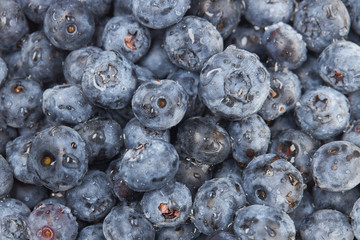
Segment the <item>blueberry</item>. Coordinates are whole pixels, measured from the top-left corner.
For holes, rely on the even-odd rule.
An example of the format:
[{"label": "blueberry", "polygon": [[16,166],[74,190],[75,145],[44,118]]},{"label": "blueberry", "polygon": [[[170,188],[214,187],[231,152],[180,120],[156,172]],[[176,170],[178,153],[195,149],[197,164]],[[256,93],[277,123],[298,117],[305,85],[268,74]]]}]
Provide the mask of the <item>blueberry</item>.
[{"label": "blueberry", "polygon": [[357,239],[360,238],[360,200],[358,199],[353,205],[353,207],[351,213],[350,212],[351,223],[353,231],[354,234]]},{"label": "blueberry", "polygon": [[243,171],[243,183],[244,191],[246,192],[248,201],[252,204],[262,204],[280,209],[286,212],[292,212],[299,205],[303,195],[304,186],[303,179],[300,172],[290,163],[284,159],[279,158],[274,154],[266,154],[257,157],[252,160]]},{"label": "blueberry", "polygon": [[194,199],[193,206],[193,222],[199,231],[207,235],[211,234],[216,231],[220,231],[229,228],[229,224],[232,222],[236,209],[243,207],[246,203],[246,199],[244,191],[239,183],[234,178],[214,178],[204,183],[199,189]]},{"label": "blueberry", "polygon": [[177,136],[177,140],[182,153],[187,156],[193,157],[194,158],[201,163],[204,163],[210,165],[214,165],[219,163],[225,160],[229,154],[231,150],[230,137],[226,130],[220,126],[216,124],[215,120],[209,117],[192,117],[183,122],[179,127]]},{"label": "blueberry", "polygon": [[36,31],[27,36],[21,48],[21,60],[26,74],[31,76],[35,80],[43,82],[48,82],[55,81],[59,76],[62,72],[62,66],[64,59],[64,53],[56,49],[52,43],[50,42],[42,31]]},{"label": "blueberry", "polygon": [[160,29],[168,27],[180,21],[190,7],[190,0],[175,0],[171,1],[153,0],[132,0],[132,13],[141,24],[150,28],[156,29]]},{"label": "blueberry", "polygon": [[242,11],[242,1],[232,1],[222,0],[218,1],[204,0],[198,1],[191,1],[191,8],[188,12],[192,15],[196,15],[206,19],[214,25],[221,34],[224,39],[228,37],[240,22]]},{"label": "blueberry", "polygon": [[173,179],[178,169],[179,163],[179,157],[175,149],[171,144],[161,140],[157,140],[152,140],[143,142],[136,147],[127,151],[119,163],[119,173],[127,186],[133,190],[142,192],[149,191],[161,188],[168,182]]},{"label": "blueberry", "polygon": [[132,14],[132,0],[115,0],[113,1],[114,9],[113,15],[116,16],[127,15]]},{"label": "blueberry", "polygon": [[99,53],[102,51],[100,48],[92,46],[87,46],[89,47],[84,47],[73,51],[68,54],[65,60],[63,68],[64,68],[64,76],[68,84],[81,84],[82,75],[83,75],[86,64],[88,57],[92,54]]},{"label": "blueberry", "polygon": [[110,11],[112,7],[113,3],[113,1],[111,0],[86,0],[82,1],[79,2],[81,2],[92,12],[97,19],[99,19],[102,17],[106,17],[106,16]]},{"label": "blueberry", "polygon": [[312,158],[312,176],[317,186],[324,190],[335,192],[346,191],[352,189],[360,183],[360,177],[357,173],[357,169],[360,167],[358,160],[360,157],[360,148],[352,143],[345,141],[334,141],[323,145],[315,152]]},{"label": "blueberry", "polygon": [[47,128],[38,133],[33,139],[28,158],[28,169],[34,176],[34,182],[42,185],[54,191],[65,191],[79,184],[87,171],[88,167],[88,151],[84,141],[76,131],[69,127],[59,125],[61,126]]},{"label": "blueberry", "polygon": [[0,154],[4,155],[5,157],[6,145],[7,143],[11,141],[18,136],[18,130],[11,127],[10,127],[5,124],[3,119],[0,119]]},{"label": "blueberry", "polygon": [[[77,124],[83,122],[87,120],[94,114],[93,107],[90,103],[85,97],[83,91],[79,85],[66,84],[68,85],[56,85],[55,87],[46,89],[43,94],[42,104],[42,108],[44,113],[49,120],[61,124]],[[70,98],[67,96],[73,96]]]},{"label": "blueberry", "polygon": [[244,14],[246,19],[255,26],[260,27],[264,27],[275,23],[282,22],[288,22],[293,13],[295,5],[293,1],[289,0],[274,1],[262,0],[243,0],[244,8]]},{"label": "blueberry", "polygon": [[48,189],[42,186],[39,186],[31,184],[25,184],[21,182],[15,181],[12,189],[10,193],[10,196],[15,199],[19,200],[26,204],[30,209],[33,209],[37,204],[48,196]]},{"label": "blueberry", "polygon": [[10,51],[16,49],[17,45],[23,36],[28,33],[29,29],[28,23],[22,10],[20,5],[16,1],[10,0],[2,0],[1,2],[0,11],[2,15],[2,19],[0,25],[0,50]]},{"label": "blueberry", "polygon": [[184,184],[177,182],[170,182],[161,188],[156,190],[145,193],[140,203],[143,212],[145,217],[156,226],[161,227],[174,227],[178,226],[186,221],[190,215],[190,211],[192,207],[192,197],[190,191]]},{"label": "blueberry", "polygon": [[74,127],[74,128],[80,135],[84,140],[87,146],[90,150],[89,163],[93,163],[110,160],[120,153],[121,148],[123,144],[123,132],[121,127],[116,121],[108,119],[100,118],[94,118],[85,122]]},{"label": "blueberry", "polygon": [[178,124],[183,118],[187,110],[188,96],[183,87],[175,81],[166,79],[165,80],[149,81],[144,83],[137,88],[132,98],[132,108],[135,116],[140,122],[140,123],[149,128],[156,130],[163,130],[168,129]]},{"label": "blueberry", "polygon": [[96,224],[87,226],[80,231],[77,237],[77,240],[106,240],[104,234],[103,235],[102,223],[98,223]]},{"label": "blueberry", "polygon": [[91,41],[95,30],[95,23],[93,13],[89,11],[87,7],[81,1],[71,0],[66,0],[64,1],[55,1],[48,9],[45,15],[44,22],[44,31],[49,40],[55,47],[66,50],[75,50],[85,46]]},{"label": "blueberry", "polygon": [[6,153],[7,159],[13,170],[12,170],[15,178],[20,181],[26,183],[34,184],[34,174],[30,172],[27,168],[29,152],[32,145],[33,136],[32,135],[28,136],[20,136],[11,141],[6,144]]},{"label": "blueberry", "polygon": [[277,208],[261,205],[252,205],[243,208],[237,211],[234,221],[234,230],[237,236],[243,239],[282,239],[295,240],[295,228],[293,220],[283,211]]},{"label": "blueberry", "polygon": [[303,39],[301,34],[300,34],[294,29],[290,25],[280,22],[267,27],[266,26],[263,38],[263,42],[266,49],[271,57],[281,66],[285,68],[294,69],[298,68],[306,61],[307,57],[307,51],[306,44]]},{"label": "blueberry", "polygon": [[140,86],[142,83],[153,80],[156,80],[156,77],[152,71],[146,67],[136,64],[135,64],[134,68],[137,81],[137,85]]},{"label": "blueberry", "polygon": [[0,85],[2,85],[5,81],[6,78],[8,74],[8,69],[7,64],[4,60],[4,59],[0,57]]},{"label": "blueberry", "polygon": [[353,120],[350,125],[346,130],[342,136],[342,140],[350,142],[360,147],[360,140],[359,136],[360,128],[360,120]]},{"label": "blueberry", "polygon": [[7,125],[16,128],[28,127],[36,123],[43,115],[41,110],[42,98],[43,91],[41,85],[36,81],[29,79],[15,79],[7,80],[5,84],[0,88],[0,106],[0,113],[3,117]]},{"label": "blueberry", "polygon": [[18,2],[22,9],[25,15],[32,21],[39,24],[43,23],[45,16],[46,12],[50,5],[56,2],[56,0],[15,0]]},{"label": "blueberry", "polygon": [[318,59],[319,74],[323,80],[334,88],[341,92],[345,94],[356,91],[360,89],[360,82],[358,78],[360,71],[360,65],[358,65],[358,61],[360,61],[360,46],[352,42],[348,41],[339,41],[329,45],[328,47],[324,49]]},{"label": "blueberry", "polygon": [[60,204],[56,203],[42,204],[37,205],[31,213],[27,221],[28,227],[28,231],[31,239],[38,240],[50,239],[69,240],[75,240],[78,232],[78,225],[75,218],[72,214],[70,208]]},{"label": "blueberry", "polygon": [[348,7],[348,9],[351,19],[351,28],[357,33],[355,34],[360,34],[360,14],[359,16],[360,10],[360,4],[358,1],[354,0],[347,0],[342,2]]},{"label": "blueberry", "polygon": [[179,226],[175,227],[162,228],[157,232],[156,237],[157,240],[190,240],[195,239],[201,234],[191,222],[188,222],[184,224],[180,224]]},{"label": "blueberry", "polygon": [[160,79],[164,79],[165,78],[170,74],[176,71],[177,67],[172,63],[167,55],[166,51],[164,49],[163,43],[163,39],[161,38],[155,38],[152,42],[151,46],[147,54],[138,62],[140,66],[142,66],[148,68],[154,74],[156,78]]},{"label": "blueberry", "polygon": [[357,91],[353,92],[348,95],[348,99],[350,104],[350,110],[352,118],[356,119],[360,119],[360,91]]},{"label": "blueberry", "polygon": [[280,132],[273,138],[271,143],[270,152],[276,154],[280,157],[287,160],[291,163],[299,170],[303,177],[304,182],[307,183],[312,180],[311,169],[311,158],[319,146],[319,142],[312,138],[312,137],[301,131],[292,129],[288,129]]},{"label": "blueberry", "polygon": [[152,226],[150,222],[141,214],[135,211],[134,209],[127,206],[115,206],[111,211],[104,220],[103,225],[103,232],[106,239],[118,239],[129,240],[138,239],[155,240],[155,231]]},{"label": "blueberry", "polygon": [[177,71],[168,75],[168,78],[177,81],[184,89],[188,95],[189,96],[187,110],[185,115],[184,118],[186,118],[194,116],[202,115],[205,109],[205,106],[201,101],[198,94],[198,88],[200,80],[200,76],[199,74],[194,72],[188,71],[182,69],[178,69]]},{"label": "blueberry", "polygon": [[240,119],[250,115],[259,111],[269,93],[270,85],[270,77],[268,72],[256,55],[245,50],[238,49],[234,46],[229,46],[226,50],[211,57],[205,64],[201,72],[200,76],[199,95],[203,102],[214,114],[231,119]]},{"label": "blueberry", "polygon": [[110,19],[107,23],[105,27],[104,31],[102,35],[102,40],[103,46],[105,50],[111,50],[118,51],[122,54],[128,59],[133,62],[137,61],[147,53],[150,47],[151,43],[151,37],[149,29],[140,25],[132,15],[127,15],[125,16],[117,16]]},{"label": "blueberry", "polygon": [[322,79],[319,74],[319,67],[317,59],[317,57],[313,55],[309,54],[308,53],[307,58],[307,59],[302,66],[294,70],[294,72],[298,77],[301,83],[302,89],[304,92],[308,90],[312,90],[324,85],[325,85],[325,83]]},{"label": "blueberry", "polygon": [[307,48],[315,52],[321,52],[323,49],[334,41],[342,39],[348,35],[350,27],[350,16],[345,6],[341,0],[304,0],[299,3],[298,9],[295,13],[294,21],[293,25],[297,31],[303,35],[303,38],[307,45]]},{"label": "blueberry", "polygon": [[262,29],[256,29],[250,25],[250,26],[243,24],[239,24],[236,28],[232,33],[225,41],[225,47],[227,47],[233,44],[234,45],[238,48],[252,52],[258,55],[261,59],[265,59],[266,54],[266,50],[263,44],[263,38],[264,30]]},{"label": "blueberry", "polygon": [[3,59],[5,60],[7,67],[8,71],[7,72],[7,78],[9,79],[18,78],[22,78],[26,77],[26,72],[23,66],[24,66],[21,55],[21,50],[17,51],[14,51],[4,56]]},{"label": "blueberry", "polygon": [[10,192],[13,187],[14,180],[13,175],[13,171],[7,160],[1,155],[0,156],[0,196],[1,198],[6,196]]},{"label": "blueberry", "polygon": [[212,56],[223,51],[223,40],[218,30],[208,21],[202,18],[194,16],[186,16],[177,24],[167,29],[164,41],[164,48],[171,62],[181,68],[186,70],[199,72],[202,68],[207,60]]},{"label": "blueberry", "polygon": [[313,198],[309,191],[304,191],[303,196],[299,205],[293,212],[289,213],[289,215],[293,220],[297,231],[299,231],[301,226],[302,221],[308,216],[312,214],[315,210],[315,207],[313,202]]},{"label": "blueberry", "polygon": [[28,225],[27,220],[31,212],[29,208],[22,202],[18,200],[11,198],[5,198],[0,200],[0,228],[1,226],[0,237],[2,239],[29,239],[29,236],[27,230]]},{"label": "blueberry", "polygon": [[237,240],[240,238],[237,238],[234,234],[224,231],[218,231],[216,232],[215,232],[207,237],[206,240]]},{"label": "blueberry", "polygon": [[346,127],[349,122],[350,117],[349,108],[349,103],[345,96],[333,88],[323,86],[313,90],[309,90],[302,95],[299,102],[296,103],[295,111],[297,122],[301,129],[318,139],[328,139],[342,132]]},{"label": "blueberry", "polygon": [[231,142],[232,154],[233,158],[243,167],[247,165],[253,158],[266,153],[270,142],[270,130],[268,126],[262,118],[258,114],[254,114],[237,121],[233,121],[229,123],[228,130],[229,134],[231,138]]},{"label": "blueberry", "polygon": [[95,105],[103,108],[118,109],[124,108],[130,101],[136,86],[136,79],[133,72],[133,66],[131,62],[122,56],[122,55],[112,51],[104,51],[97,54],[93,54],[91,58],[88,59],[82,78],[81,86],[85,95],[89,101]]},{"label": "blueberry", "polygon": [[334,210],[325,209],[316,211],[305,219],[302,224],[300,230],[301,238],[304,240],[326,239],[333,240],[337,240],[340,238],[346,240],[353,240],[354,236],[350,222],[350,218],[338,211]]},{"label": "blueberry", "polygon": [[157,139],[162,140],[168,142],[170,142],[170,134],[169,130],[153,130],[142,125],[137,118],[132,118],[132,119],[128,121],[124,129],[124,134],[123,132],[124,140],[124,144],[127,149],[133,148],[135,147],[144,140],[147,141],[153,139]]},{"label": "blueberry", "polygon": [[66,192],[66,200],[67,206],[71,208],[74,215],[79,219],[86,221],[92,222],[100,220],[106,216],[110,212],[111,208],[115,205],[116,201],[115,197],[113,195],[110,180],[108,180],[106,174],[100,171],[96,170],[94,171],[89,171],[84,177],[81,184],[67,191]]},{"label": "blueberry", "polygon": [[332,192],[324,190],[318,187],[314,186],[312,192],[314,205],[316,210],[325,209],[333,209],[341,212],[347,215],[349,215],[355,202],[360,198],[360,192],[358,188],[356,187],[347,191],[337,192]]},{"label": "blueberry", "polygon": [[214,175],[213,173],[213,178],[230,177],[234,178],[236,181],[242,184],[242,175],[243,169],[241,168],[241,164],[240,164],[236,161],[232,159],[228,159],[215,166]]},{"label": "blueberry", "polygon": [[191,192],[193,197],[194,197],[199,187],[201,187],[204,183],[206,181],[211,179],[213,175],[213,168],[210,166],[206,164],[200,163],[194,159],[186,157],[185,158],[181,157],[179,165],[179,168],[175,176],[175,180],[184,184],[188,187]]}]

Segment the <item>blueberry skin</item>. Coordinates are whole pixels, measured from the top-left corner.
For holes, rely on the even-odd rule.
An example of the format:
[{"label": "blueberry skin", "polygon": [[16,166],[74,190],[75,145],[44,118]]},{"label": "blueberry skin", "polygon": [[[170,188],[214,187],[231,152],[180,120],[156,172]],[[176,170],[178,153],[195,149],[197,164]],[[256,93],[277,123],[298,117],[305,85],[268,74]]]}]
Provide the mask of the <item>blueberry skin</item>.
[{"label": "blueberry skin", "polygon": [[286,212],[291,212],[298,207],[303,195],[304,185],[301,173],[290,163],[284,159],[280,158],[274,154],[267,154],[256,157],[252,160],[243,171],[243,183],[244,191],[246,192],[248,201],[252,204],[262,204],[280,209]]},{"label": "blueberry skin", "polygon": [[140,86],[142,83],[153,80],[156,80],[156,77],[152,71],[146,67],[135,64],[134,69],[137,81],[137,86]]},{"label": "blueberry skin", "polygon": [[157,230],[156,239],[159,240],[189,240],[198,239],[196,238],[200,236],[200,233],[192,223],[188,223],[182,224],[176,227],[163,228],[158,231]]},{"label": "blueberry skin", "polygon": [[356,238],[359,239],[360,237],[360,200],[358,199],[353,205],[352,211],[351,211],[350,215],[353,232]]},{"label": "blueberry skin", "polygon": [[41,85],[36,81],[30,79],[23,78],[19,79],[15,79],[7,80],[5,84],[0,88],[0,97],[1,95],[0,104],[0,113],[3,117],[7,125],[16,128],[28,127],[35,124],[43,115],[41,109],[42,101],[42,97],[43,91]]},{"label": "blueberry skin", "polygon": [[198,72],[201,70],[207,60],[212,56],[223,51],[223,39],[217,29],[208,21],[202,18],[194,16],[185,16],[180,22],[166,30],[164,42],[164,48],[171,62],[180,68],[191,71]]},{"label": "blueberry skin", "polygon": [[302,65],[302,66],[297,69],[294,70],[294,72],[298,77],[301,83],[302,89],[304,92],[308,90],[313,90],[321,86],[325,85],[325,83],[322,79],[319,74],[319,67],[317,59],[317,57],[318,56],[309,54],[307,55],[307,59]]},{"label": "blueberry skin", "polygon": [[84,0],[86,1],[81,1],[94,15],[97,19],[100,19],[106,17],[106,16],[110,11],[111,7],[112,9],[113,1],[111,0]]},{"label": "blueberry skin", "polygon": [[98,223],[96,224],[87,226],[80,231],[77,237],[77,240],[106,240],[104,234],[103,235],[102,223]]},{"label": "blueberry skin", "polygon": [[62,66],[64,59],[64,53],[55,48],[53,44],[50,42],[42,31],[36,31],[27,36],[21,48],[21,56],[23,67],[27,75],[29,75],[34,79],[43,82],[51,82],[56,80],[62,73]]},{"label": "blueberry skin", "polygon": [[360,119],[360,91],[357,91],[353,92],[348,95],[348,99],[350,104],[350,108],[351,116],[353,119]]},{"label": "blueberry skin", "polygon": [[113,15],[115,16],[128,15],[132,14],[132,0],[114,0],[114,8]]},{"label": "blueberry skin", "polygon": [[1,198],[6,196],[11,190],[13,186],[14,180],[13,175],[13,171],[7,160],[1,155],[0,156],[0,196]]},{"label": "blueberry skin", "polygon": [[252,52],[258,55],[261,59],[265,59],[266,55],[266,50],[263,44],[263,38],[264,30],[262,29],[256,29],[251,25],[239,24],[232,33],[225,41],[225,47],[227,47],[233,44],[234,45],[238,48]]},{"label": "blueberry skin", "polygon": [[102,40],[103,46],[105,50],[111,50],[118,51],[131,61],[136,62],[147,53],[150,47],[151,43],[151,37],[149,29],[141,25],[136,20],[132,15],[127,15],[123,16],[117,16],[112,18],[107,22],[102,35]]},{"label": "blueberry skin", "polygon": [[6,63],[3,58],[0,57],[0,85],[2,85],[4,83],[8,73],[8,68]]},{"label": "blueberry skin", "polygon": [[342,2],[344,2],[344,3],[348,8],[351,20],[351,28],[358,34],[360,34],[360,14],[359,16],[360,8],[360,4],[358,1],[354,0],[347,0]]},{"label": "blueberry skin", "polygon": [[276,2],[264,0],[244,0],[243,5],[244,3],[244,13],[245,17],[249,22],[258,27],[264,27],[275,23],[282,22],[288,22],[294,10],[294,2],[290,0],[274,1]]},{"label": "blueberry skin", "polygon": [[229,223],[231,223],[235,213],[236,209],[243,207],[246,203],[246,197],[242,187],[234,178],[214,178],[205,182],[199,189],[194,199],[193,206],[193,214],[194,218],[192,220],[197,229],[204,234],[209,235],[216,231],[224,230],[228,228]]},{"label": "blueberry skin", "polygon": [[316,185],[322,189],[333,192],[347,191],[357,186],[360,182],[360,177],[357,173],[360,166],[358,160],[360,157],[360,148],[352,143],[345,141],[334,141],[322,145],[314,154],[312,158],[312,175]]},{"label": "blueberry skin", "polygon": [[100,53],[102,51],[100,48],[92,46],[87,46],[89,47],[84,47],[70,52],[67,56],[65,60],[63,69],[65,78],[67,83],[70,84],[81,84],[82,75],[83,75],[87,60],[89,56],[96,53]]},{"label": "blueberry skin", "polygon": [[64,1],[56,2],[49,7],[45,15],[44,22],[44,32],[52,44],[56,47],[65,50],[75,50],[85,46],[91,41],[95,30],[95,23],[93,13],[89,11],[87,7],[82,2],[73,0],[66,0]]},{"label": "blueberry skin", "polygon": [[90,151],[89,152],[89,162],[90,164],[98,162],[110,160],[120,153],[120,151],[123,145],[123,131],[120,125],[115,121],[110,119],[98,118],[94,118],[85,122],[74,127],[74,128],[80,135],[85,142]]},{"label": "blueberry skin", "polygon": [[[52,122],[63,124],[77,124],[88,120],[94,113],[93,107],[90,103],[85,97],[83,91],[79,85],[65,84],[67,85],[57,85],[51,88],[46,89],[43,94],[42,105],[42,109],[47,118]],[[73,96],[70,99],[69,96]]]},{"label": "blueberry skin", "polygon": [[300,230],[300,235],[303,240],[313,240],[325,238],[331,240],[337,240],[340,238],[346,240],[353,240],[354,236],[350,222],[349,217],[338,211],[334,210],[325,209],[316,211],[305,219],[302,224]]},{"label": "blueberry skin", "polygon": [[205,181],[210,180],[213,176],[213,167],[206,164],[199,163],[196,159],[181,156],[183,157],[180,159],[179,168],[175,176],[175,180],[186,185],[189,189],[191,192],[193,197],[194,197],[199,187],[203,185]]},{"label": "blueberry skin", "polygon": [[354,120],[346,130],[342,136],[341,140],[350,142],[360,147],[360,140],[359,136],[360,128],[360,120]]},{"label": "blueberry skin", "polygon": [[203,18],[207,20],[213,24],[221,34],[224,39],[230,36],[233,30],[236,28],[240,21],[242,12],[242,2],[237,0],[235,1],[219,0],[221,1],[202,0],[198,1],[191,1],[191,7],[188,12],[191,15],[195,15]]},{"label": "blueberry skin", "polygon": [[10,79],[17,78],[21,78],[26,77],[26,73],[24,68],[23,67],[24,64],[23,63],[21,57],[21,50],[17,50],[19,51],[14,51],[4,56],[3,59],[5,60],[7,67],[8,71],[7,72],[7,78]]},{"label": "blueberry skin", "polygon": [[123,134],[124,144],[127,149],[133,148],[143,141],[148,141],[152,139],[157,139],[162,140],[168,142],[170,142],[170,134],[169,130],[153,130],[142,125],[137,118],[132,118],[126,125],[124,129]]},{"label": "blueberry skin", "polygon": [[190,0],[177,0],[173,1],[151,0],[132,0],[132,13],[136,18],[138,22],[147,27],[155,29],[162,29],[170,26],[178,22],[182,19],[186,12],[190,7]]},{"label": "blueberry skin", "polygon": [[234,230],[236,235],[242,239],[262,239],[266,240],[275,239],[282,239],[295,240],[295,226],[293,220],[289,216],[289,215],[279,209],[267,206],[261,205],[251,205],[238,210],[235,217],[234,222]]},{"label": "blueberry skin", "polygon": [[269,152],[276,154],[282,158],[285,159],[291,163],[299,170],[303,177],[304,182],[308,183],[312,180],[311,169],[311,158],[320,145],[319,142],[307,134],[301,131],[292,129],[288,129],[278,133],[272,140]]},{"label": "blueberry skin", "polygon": [[30,214],[30,209],[22,202],[18,200],[11,198],[4,198],[0,200],[0,227],[1,225],[0,238],[3,239],[30,239],[27,231],[28,226],[26,221]]},{"label": "blueberry skin", "polygon": [[199,95],[204,104],[215,114],[219,116],[234,120],[238,120],[257,112],[261,107],[269,93],[270,85],[270,75],[266,69],[259,60],[258,56],[245,50],[237,49],[235,46],[231,45],[222,52],[214,55],[206,62],[201,72],[200,76]]},{"label": "blueberry skin", "polygon": [[238,240],[240,239],[233,234],[228,232],[222,231],[218,231],[206,237],[206,240]]},{"label": "blueberry skin", "polygon": [[242,166],[245,167],[253,158],[266,153],[270,142],[270,135],[271,137],[270,129],[263,119],[257,114],[253,114],[238,121],[234,121],[230,122],[227,129],[231,138],[232,157]]},{"label": "blueberry skin", "polygon": [[88,172],[84,177],[81,184],[67,191],[66,192],[66,200],[67,206],[71,208],[74,215],[79,219],[85,221],[92,222],[100,220],[108,214],[116,203],[116,199],[112,192],[111,184],[105,173],[98,170],[93,170]]},{"label": "blueberry skin", "polygon": [[313,202],[313,198],[309,191],[304,191],[303,196],[299,205],[293,212],[289,213],[289,215],[293,220],[297,231],[299,231],[301,226],[302,221],[308,216],[312,214],[315,210],[315,207]]},{"label": "blueberry skin", "polygon": [[164,80],[159,80],[146,82],[139,86],[132,97],[132,109],[135,116],[143,125],[154,130],[166,130],[178,124],[183,118],[187,110],[188,96],[183,87],[175,81],[166,79]]},{"label": "blueberry skin", "polygon": [[337,90],[345,94],[350,93],[356,91],[360,89],[360,81],[359,77],[360,71],[360,64],[357,63],[360,61],[360,46],[352,42],[348,41],[338,41],[331,44],[323,50],[321,54],[318,59],[319,73],[322,79],[327,83]]},{"label": "blueberry skin", "polygon": [[26,204],[30,209],[32,209],[41,201],[47,197],[48,193],[48,189],[42,186],[39,186],[31,184],[25,184],[21,182],[15,181],[14,182],[12,190],[11,188],[10,196],[15,199],[19,200]]},{"label": "blueberry skin", "polygon": [[350,28],[350,16],[345,6],[341,0],[306,0],[299,3],[298,9],[295,13],[294,21],[293,25],[297,31],[303,35],[303,38],[307,45],[307,48],[315,52],[319,53],[327,46],[336,40],[340,40],[348,35]]},{"label": "blueberry skin", "polygon": [[157,79],[163,79],[167,78],[168,75],[176,71],[177,67],[171,62],[164,48],[163,43],[163,39],[161,38],[155,38],[152,42],[152,43],[148,52],[144,57],[139,60],[138,64],[151,70]]},{"label": "blueberry skin", "polygon": [[136,79],[133,72],[133,66],[131,62],[118,53],[111,51],[104,51],[98,54],[94,54],[88,60],[83,74],[81,86],[85,95],[90,102],[95,105],[103,108],[118,109],[124,108],[130,101],[136,87]]},{"label": "blueberry skin", "polygon": [[119,173],[126,185],[134,191],[145,192],[161,188],[168,182],[173,179],[178,169],[179,163],[179,157],[174,147],[169,143],[159,140],[152,139],[154,140],[143,142],[133,149],[129,149],[125,154],[119,164]]},{"label": "blueberry skin", "polygon": [[19,41],[24,35],[28,33],[29,30],[28,23],[22,10],[19,4],[12,0],[1,0],[0,12],[2,13],[2,20],[0,24],[0,49],[6,51],[10,51],[15,50]]},{"label": "blueberry skin", "polygon": [[188,105],[186,113],[184,117],[185,118],[202,115],[205,109],[205,106],[201,101],[198,94],[198,88],[200,80],[200,76],[199,74],[194,72],[188,71],[182,69],[178,69],[177,71],[168,75],[168,78],[177,81],[184,89],[188,95],[189,97],[188,101]]},{"label": "blueberry skin", "polygon": [[308,133],[315,138],[321,140],[330,138],[342,132],[348,124],[350,119],[349,104],[348,99],[343,94],[332,88],[323,86],[318,88],[315,90],[309,90],[302,95],[299,102],[296,103],[295,111],[297,124],[301,127],[302,130]]},{"label": "blueberry skin", "polygon": [[35,183],[45,186],[55,192],[68,190],[81,183],[81,181],[88,169],[88,150],[84,141],[76,131],[69,127],[60,125],[60,126],[47,128],[38,133],[34,138],[30,150],[28,160],[28,169],[35,175],[34,180]]},{"label": "blueberry skin", "polygon": [[40,24],[44,21],[45,16],[46,12],[50,5],[56,2],[56,0],[15,0],[18,2],[22,9],[24,13],[29,19],[35,23]]},{"label": "blueberry skin", "polygon": [[314,201],[314,205],[316,210],[325,209],[333,209],[341,212],[349,216],[351,212],[355,202],[360,198],[360,192],[358,188],[356,187],[348,191],[336,192],[330,192],[319,188],[315,186],[314,185],[312,192],[313,197]]},{"label": "blueberry skin", "polygon": [[243,170],[238,162],[233,159],[228,159],[215,166],[213,177],[213,178],[230,177],[234,178],[236,181],[242,184],[242,174]]},{"label": "blueberry skin", "polygon": [[217,125],[214,119],[210,117],[192,117],[183,122],[178,128],[177,139],[180,148],[183,154],[195,158],[198,162],[203,163],[210,165],[214,165],[222,162],[226,159],[229,154],[231,150],[230,137],[226,130],[221,127],[222,126]]},{"label": "blueberry skin", "polygon": [[140,203],[143,212],[145,217],[156,226],[160,228],[165,227],[174,227],[178,226],[186,221],[190,215],[190,211],[192,207],[192,198],[190,190],[183,184],[178,182],[171,182],[159,189],[145,193]]},{"label": "blueberry skin", "polygon": [[14,139],[19,135],[17,129],[6,126],[3,119],[1,119],[0,122],[1,122],[0,125],[0,154],[4,155],[5,157],[6,148],[6,144]]},{"label": "blueberry skin", "polygon": [[306,44],[303,39],[302,35],[297,32],[293,27],[283,22],[280,22],[267,27],[266,26],[263,38],[263,43],[269,54],[279,65],[285,68],[294,69],[298,68],[306,61],[307,57],[307,51]]},{"label": "blueberry skin", "polygon": [[28,231],[31,239],[38,240],[42,240],[48,238],[47,236],[52,236],[48,239],[71,240],[75,240],[78,232],[78,224],[76,221],[76,219],[71,212],[70,208],[60,204],[56,203],[51,203],[47,204],[41,204],[37,205],[31,213],[27,221],[28,227]]},{"label": "blueberry skin", "polygon": [[127,206],[115,206],[107,216],[104,220],[103,225],[103,232],[106,239],[118,239],[129,240],[138,239],[155,240],[155,231],[153,227],[149,221],[141,214],[136,211],[132,208]]},{"label": "blueberry skin", "polygon": [[12,168],[13,173],[15,178],[20,181],[24,183],[34,184],[34,174],[28,170],[27,165],[28,158],[30,149],[32,145],[33,135],[27,136],[20,136],[11,141],[6,144],[6,153],[7,159]]}]

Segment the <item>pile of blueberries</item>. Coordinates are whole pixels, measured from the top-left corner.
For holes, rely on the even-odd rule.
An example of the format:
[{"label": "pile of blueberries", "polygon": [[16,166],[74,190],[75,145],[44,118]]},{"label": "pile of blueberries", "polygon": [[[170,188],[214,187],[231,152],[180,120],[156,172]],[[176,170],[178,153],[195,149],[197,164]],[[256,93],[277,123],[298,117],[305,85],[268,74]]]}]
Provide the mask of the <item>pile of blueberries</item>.
[{"label": "pile of blueberries", "polygon": [[347,240],[360,239],[360,71],[360,1],[356,0],[0,0],[0,240],[11,240],[239,240]]}]

